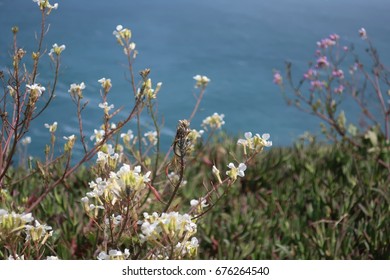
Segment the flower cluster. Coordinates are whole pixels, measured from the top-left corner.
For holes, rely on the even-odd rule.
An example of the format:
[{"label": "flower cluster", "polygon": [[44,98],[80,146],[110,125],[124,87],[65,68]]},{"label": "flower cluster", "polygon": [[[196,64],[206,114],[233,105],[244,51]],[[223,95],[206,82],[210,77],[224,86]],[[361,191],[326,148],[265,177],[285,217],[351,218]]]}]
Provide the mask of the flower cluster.
[{"label": "flower cluster", "polygon": [[158,82],[155,89],[152,88],[152,81],[150,78],[148,79],[142,83],[142,87],[138,89],[137,94],[138,97],[144,96],[149,100],[156,99],[157,95],[161,88],[162,84],[161,82]]},{"label": "flower cluster", "polygon": [[106,93],[110,90],[112,86],[111,79],[107,79],[103,77],[104,78],[99,79],[98,82],[99,82]]},{"label": "flower cluster", "polygon": [[49,14],[53,8],[55,11],[58,7],[58,3],[56,3],[53,5],[47,0],[33,0],[33,2],[37,3],[37,4],[40,8],[42,10],[48,9],[47,14]]},{"label": "flower cluster", "polygon": [[210,79],[206,76],[197,75],[193,77],[193,78],[196,82],[195,88],[196,86],[196,88],[201,87],[203,88],[207,86],[210,81]]},{"label": "flower cluster", "polygon": [[135,51],[136,45],[135,43],[130,41],[132,34],[131,35],[131,30],[127,28],[125,28],[121,25],[117,25],[116,29],[113,31],[113,35],[116,37],[117,41],[123,48],[124,54],[128,56],[133,52],[134,52],[134,58],[137,52]]},{"label": "flower cluster", "polygon": [[225,123],[224,119],[225,115],[223,114],[214,113],[212,116],[208,116],[207,118],[203,120],[202,124],[202,128],[203,126],[207,131],[207,127],[209,127],[212,129],[218,129],[222,127]]},{"label": "flower cluster", "polygon": [[36,103],[38,99],[43,93],[46,89],[46,88],[40,85],[35,83],[35,84],[30,85],[26,85],[27,91],[28,91],[30,95],[29,98],[29,102],[30,106],[32,106]]},{"label": "flower cluster", "polygon": [[82,92],[85,88],[86,87],[84,82],[83,82],[79,84],[72,83],[70,86],[70,89],[68,91],[72,97],[72,98],[76,98],[77,97],[81,99],[82,98],[83,98]]},{"label": "flower cluster", "polygon": [[0,209],[0,242],[9,238],[12,236],[19,236],[22,232],[25,236],[26,241],[32,240],[35,244],[39,243],[44,244],[49,237],[52,236],[53,231],[51,227],[46,225],[42,225],[35,219],[35,225],[31,225],[34,219],[31,213],[18,214],[14,212],[10,213],[4,209]]},{"label": "flower cluster", "polygon": [[[104,178],[99,177],[95,180],[90,182],[89,187],[93,190],[86,194],[87,196],[82,198],[85,210],[87,211],[98,209],[104,209],[104,204],[107,203],[114,205],[119,199],[127,197],[130,195],[135,195],[145,188],[147,183],[150,181],[149,177],[151,172],[150,171],[145,174],[141,174],[141,166],[136,166],[132,169],[129,165],[123,164],[119,171],[115,172],[111,171],[108,178],[102,179]],[[98,164],[112,167],[115,166],[119,156],[118,154],[109,155],[99,151],[98,158]],[[90,204],[89,199],[94,199],[98,205]]]},{"label": "flower cluster", "polygon": [[185,257],[192,257],[196,255],[199,244],[197,239],[193,236],[197,230],[197,226],[190,215],[186,214],[182,215],[177,212],[172,212],[168,213],[162,213],[161,215],[154,213],[151,215],[144,213],[144,219],[140,221],[142,234],[140,236],[142,242],[146,242],[159,249],[149,258],[162,259],[166,259],[173,258],[177,259]]},{"label": "flower cluster", "polygon": [[238,145],[242,145],[244,150],[244,154],[248,153],[247,152],[247,148],[251,150],[253,150],[257,152],[261,151],[264,147],[271,147],[272,145],[272,141],[268,141],[269,137],[270,139],[270,134],[266,133],[261,135],[257,134],[256,135],[252,137],[252,133],[251,132],[247,132],[244,134],[245,138],[246,139],[239,139],[237,142]]}]

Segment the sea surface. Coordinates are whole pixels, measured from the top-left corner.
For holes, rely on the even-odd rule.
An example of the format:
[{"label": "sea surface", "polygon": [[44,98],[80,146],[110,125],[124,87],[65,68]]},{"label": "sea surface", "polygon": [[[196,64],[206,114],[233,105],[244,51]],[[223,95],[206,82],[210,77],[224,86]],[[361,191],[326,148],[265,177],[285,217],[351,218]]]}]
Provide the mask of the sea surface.
[{"label": "sea surface", "polygon": [[[338,33],[345,44],[353,44],[364,53],[365,43],[358,37],[358,30],[364,26],[386,64],[390,61],[390,0],[384,0],[204,0],[118,0],[102,1],[58,0],[59,8],[51,13],[47,20],[50,27],[43,46],[49,50],[54,43],[65,44],[66,48],[62,55],[62,62],[58,88],[53,104],[35,123],[31,129],[32,142],[30,146],[31,153],[40,153],[51,137],[43,124],[58,121],[58,134],[61,144],[62,137],[78,132],[76,110],[67,93],[70,83],[86,83],[85,100],[90,100],[87,109],[83,112],[85,131],[88,136],[101,124],[102,112],[98,105],[101,101],[98,78],[111,78],[113,86],[109,96],[109,103],[123,108],[122,116],[129,111],[134,102],[125,66],[126,58],[112,33],[118,23],[131,29],[139,54],[134,65],[136,73],[145,68],[150,68],[153,83],[162,82],[163,86],[158,96],[159,102],[158,109],[159,119],[164,121],[163,142],[166,146],[171,143],[178,120],[188,118],[195,104],[193,75],[207,75],[211,79],[198,113],[190,127],[199,129],[204,118],[216,112],[225,114],[225,130],[234,136],[249,131],[256,133],[270,133],[274,145],[288,145],[307,130],[319,134],[319,120],[286,105],[277,86],[272,83],[273,69],[283,69],[286,60],[293,62],[298,76],[302,75],[308,61],[313,59],[317,41],[333,33]],[[37,42],[35,35],[40,29],[40,12],[37,4],[30,0],[0,0],[0,68],[5,71],[10,65],[9,53],[12,45],[11,26],[19,26],[18,43],[30,54],[35,50]],[[45,86],[52,81],[52,69],[47,55],[42,61],[38,81]],[[142,123],[145,132],[152,128],[151,121],[143,118]],[[128,128],[136,131],[136,125],[132,122]]]}]

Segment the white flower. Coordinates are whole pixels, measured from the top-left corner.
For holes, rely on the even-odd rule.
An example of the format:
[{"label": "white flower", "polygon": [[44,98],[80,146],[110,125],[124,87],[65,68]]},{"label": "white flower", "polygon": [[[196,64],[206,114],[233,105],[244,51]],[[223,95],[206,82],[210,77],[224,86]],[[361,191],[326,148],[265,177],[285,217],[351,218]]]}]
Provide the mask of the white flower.
[{"label": "white flower", "polygon": [[59,260],[57,256],[47,256],[46,260]]},{"label": "white flower", "polygon": [[64,45],[58,46],[55,42],[55,45],[54,43],[48,55],[51,56],[53,55],[54,52],[57,56],[61,54],[64,49],[65,51],[66,46]]},{"label": "white flower", "polygon": [[102,78],[97,81],[100,83],[101,83],[101,85],[107,93],[111,88],[112,86],[111,79]]},{"label": "white flower", "polygon": [[42,11],[44,8],[48,8],[49,9],[48,14],[49,14],[52,9],[55,9],[55,11],[58,7],[58,3],[56,3],[53,5],[52,6],[48,0],[33,0],[33,2],[37,3],[37,4],[40,8]]},{"label": "white flower", "polygon": [[70,142],[70,141],[74,141],[75,139],[75,135],[69,135],[71,136],[66,137],[68,136],[63,136],[63,140],[64,139]]},{"label": "white flower", "polygon": [[270,134],[266,133],[265,133],[260,136],[259,134],[256,134],[253,141],[256,149],[264,147],[271,147],[272,145],[272,141],[268,141],[269,137],[270,139]]},{"label": "white flower", "polygon": [[253,149],[253,143],[252,134],[251,132],[247,132],[244,134],[245,138],[246,139],[238,139],[237,143],[238,145],[242,145],[244,147],[244,151],[246,154],[246,147]]},{"label": "white flower", "polygon": [[94,129],[94,133],[90,138],[91,142],[92,141],[95,139],[96,139],[95,142],[96,144],[102,141],[103,138],[105,134],[105,131],[103,130],[98,130]]},{"label": "white flower", "polygon": [[72,96],[76,96],[76,95],[80,97],[81,99],[82,97],[82,92],[85,88],[86,87],[84,82],[80,83],[82,84],[77,84],[73,83],[70,85],[70,89],[68,91]]},{"label": "white flower", "polygon": [[120,137],[124,139],[122,140],[126,143],[130,143],[130,142],[134,137],[133,132],[132,130],[128,130],[127,133],[124,133],[120,134]]},{"label": "white flower", "polygon": [[31,137],[27,136],[28,137],[24,137],[21,141],[21,143],[24,147],[25,146],[31,143]]},{"label": "white flower", "polygon": [[45,87],[41,86],[37,84],[32,84],[34,85],[26,85],[27,88],[31,95],[37,95],[39,98],[45,90]]},{"label": "white flower", "polygon": [[123,45],[122,39],[123,39],[127,40],[131,38],[131,31],[129,29],[125,28],[124,29],[122,25],[117,25],[116,28],[117,29],[113,31],[113,34],[117,39],[120,44]]},{"label": "white flower", "polygon": [[210,116],[203,120],[202,125],[203,128],[204,126],[207,130],[207,126],[208,126],[213,129],[218,129],[222,127],[225,123],[224,119],[225,115],[223,114],[214,113],[212,116]]},{"label": "white flower", "polygon": [[207,85],[210,81],[210,79],[206,76],[197,75],[192,78],[195,80],[196,80],[196,84],[195,87],[203,87],[207,86]]},{"label": "white flower", "polygon": [[54,133],[56,131],[57,127],[57,122],[55,122],[51,125],[47,124],[47,123],[43,125],[50,130],[49,131],[49,132]]},{"label": "white flower", "polygon": [[12,86],[8,85],[7,84],[7,88],[11,97],[13,97],[15,95],[16,91]]},{"label": "white flower", "polygon": [[227,174],[233,181],[237,179],[237,176],[243,177],[245,176],[244,172],[247,168],[247,167],[244,163],[240,163],[238,167],[235,167],[234,163],[229,163],[228,166],[230,169],[230,170],[226,172],[226,176]]},{"label": "white flower", "polygon": [[190,201],[190,205],[193,207],[200,206],[200,208],[204,208],[209,206],[208,205],[206,199],[202,198],[198,200],[194,199]]},{"label": "white flower", "polygon": [[144,137],[147,137],[148,141],[153,145],[156,145],[158,141],[157,136],[157,132],[155,131],[149,131],[144,134]]},{"label": "white flower", "polygon": [[359,32],[359,37],[360,35],[361,39],[365,40],[369,37],[367,37],[367,33],[365,29],[366,28],[360,28],[358,32]]},{"label": "white flower", "polygon": [[105,251],[100,252],[98,255],[97,259],[102,260],[124,260],[128,258],[130,254],[129,249],[125,249],[124,253],[123,253],[119,250],[109,250],[109,251],[108,255]]},{"label": "white flower", "polygon": [[109,105],[107,104],[109,103],[105,102],[103,103],[99,103],[98,107],[103,109],[105,114],[107,115],[108,114],[110,110],[114,108],[114,105],[113,104]]}]

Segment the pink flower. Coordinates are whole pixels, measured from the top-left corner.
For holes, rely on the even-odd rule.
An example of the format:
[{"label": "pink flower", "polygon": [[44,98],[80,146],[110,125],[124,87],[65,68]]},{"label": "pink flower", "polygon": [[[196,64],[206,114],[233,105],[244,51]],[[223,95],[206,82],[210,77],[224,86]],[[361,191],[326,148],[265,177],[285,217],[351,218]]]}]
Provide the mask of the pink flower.
[{"label": "pink flower", "polygon": [[321,81],[317,80],[313,81],[311,81],[311,90],[322,89],[324,85],[325,84]]},{"label": "pink flower", "polygon": [[278,85],[281,85],[283,81],[282,77],[278,71],[277,70],[274,74],[273,78],[273,82]]},{"label": "pink flower", "polygon": [[307,79],[311,80],[315,79],[317,75],[317,71],[312,69],[310,69],[303,75],[305,79]]},{"label": "pink flower", "polygon": [[325,38],[325,39],[320,40],[322,41],[317,42],[317,46],[323,49],[325,49],[336,44],[335,40],[333,40],[329,38]]},{"label": "pink flower", "polygon": [[344,91],[344,87],[345,86],[342,85],[338,86],[338,87],[334,89],[334,93],[339,94],[340,94]]},{"label": "pink flower", "polygon": [[332,71],[332,75],[335,77],[337,77],[341,79],[344,79],[344,74],[342,70],[340,69],[336,69]]},{"label": "pink flower", "polygon": [[329,65],[329,63],[326,56],[321,56],[321,57],[317,59],[317,67],[320,68],[328,67]]},{"label": "pink flower", "polygon": [[339,40],[340,36],[337,34],[333,34],[329,35],[329,37],[332,41],[336,41]]}]

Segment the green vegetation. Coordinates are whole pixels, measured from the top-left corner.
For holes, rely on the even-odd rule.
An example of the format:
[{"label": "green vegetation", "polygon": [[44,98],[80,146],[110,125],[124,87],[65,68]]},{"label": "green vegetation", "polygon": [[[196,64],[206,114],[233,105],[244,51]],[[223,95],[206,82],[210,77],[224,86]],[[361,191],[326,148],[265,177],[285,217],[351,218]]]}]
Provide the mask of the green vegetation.
[{"label": "green vegetation", "polygon": [[[377,162],[378,157],[389,160],[390,152],[372,153],[357,150],[349,144],[326,145],[313,141],[305,144],[301,139],[293,147],[279,148],[275,147],[264,153],[249,166],[245,176],[230,187],[228,192],[208,213],[198,220],[198,228],[197,237],[201,245],[198,255],[198,259],[390,259],[390,210],[389,171]],[[82,169],[71,177],[63,187],[57,189],[45,198],[35,212],[35,217],[45,221],[56,229],[54,239],[57,254],[60,259],[93,259],[96,237],[88,232],[89,227],[94,227],[84,213],[80,198],[89,188],[87,183],[93,179],[87,169]],[[177,203],[188,205],[189,200],[204,192],[204,185],[213,180],[210,170],[213,163],[219,166],[227,165],[232,153],[238,154],[242,151],[230,137],[219,135],[212,146],[205,150],[196,159],[191,159],[191,169],[187,169],[185,177],[189,182],[179,191]],[[34,186],[42,184],[43,176],[37,174],[31,182],[21,181],[15,185],[9,200],[14,206],[23,204],[29,193],[34,193]],[[24,173],[19,171],[12,174],[22,179]],[[371,148],[371,143],[366,141],[367,148]]]}]

